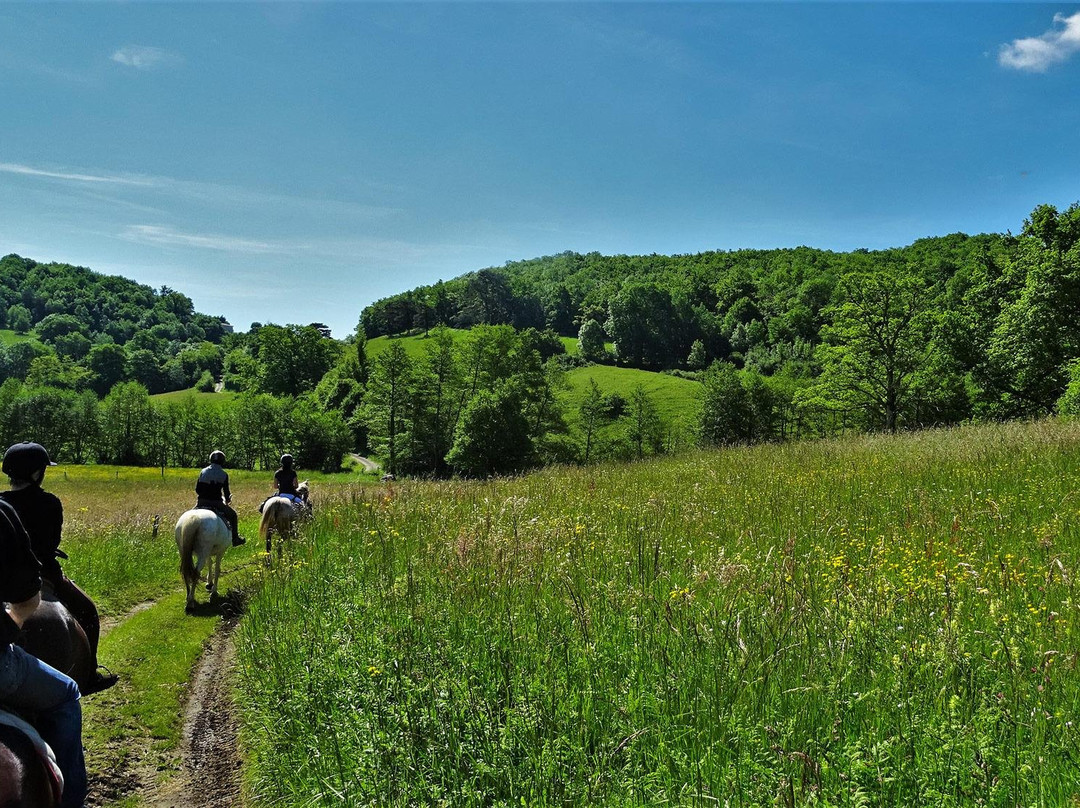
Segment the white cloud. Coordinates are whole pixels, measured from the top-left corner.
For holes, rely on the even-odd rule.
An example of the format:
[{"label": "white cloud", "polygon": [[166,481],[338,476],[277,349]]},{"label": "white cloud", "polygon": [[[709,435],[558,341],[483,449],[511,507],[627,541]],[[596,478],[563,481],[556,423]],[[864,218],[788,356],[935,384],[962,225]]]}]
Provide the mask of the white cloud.
[{"label": "white cloud", "polygon": [[204,234],[186,233],[169,227],[152,225],[130,225],[122,232],[122,237],[129,241],[164,246],[192,247],[230,252],[251,253],[271,253],[280,251],[280,247],[270,242],[253,240],[218,234]]},{"label": "white cloud", "polygon": [[134,45],[127,45],[116,50],[111,56],[112,61],[130,67],[142,70],[152,69],[160,65],[177,64],[182,60],[178,55],[158,47]]},{"label": "white cloud", "polygon": [[84,183],[96,183],[126,185],[147,187],[157,184],[154,178],[129,175],[88,174],[65,171],[56,171],[36,168],[21,164],[0,162],[0,173],[7,173]]},{"label": "white cloud", "polygon": [[1068,16],[1057,13],[1054,17],[1054,24],[1063,27],[1051,29],[1039,36],[1017,39],[1000,47],[998,61],[1002,66],[1019,70],[1043,73],[1054,64],[1066,61],[1075,53],[1080,51],[1080,11]]}]

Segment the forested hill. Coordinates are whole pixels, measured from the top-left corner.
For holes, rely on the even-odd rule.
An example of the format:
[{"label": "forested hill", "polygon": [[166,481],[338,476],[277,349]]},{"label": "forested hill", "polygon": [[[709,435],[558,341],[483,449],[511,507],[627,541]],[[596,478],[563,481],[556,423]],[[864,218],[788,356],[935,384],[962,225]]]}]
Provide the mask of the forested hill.
[{"label": "forested hill", "polygon": [[[361,321],[368,337],[446,324],[467,328],[479,323],[510,323],[519,327],[550,328],[563,335],[578,335],[587,358],[654,370],[701,369],[719,361],[761,379],[770,379],[796,405],[816,399],[821,406],[860,412],[860,422],[884,425],[942,423],[973,417],[1006,417],[1052,411],[1069,383],[1072,363],[1080,354],[1080,203],[1063,211],[1041,204],[1023,224],[1020,235],[954,235],[923,239],[900,249],[838,253],[813,249],[747,250],[675,256],[609,256],[568,253],[483,270],[378,301],[364,310]],[[613,355],[603,351],[604,339],[615,344]]]},{"label": "forested hill", "polygon": [[224,318],[197,313],[190,298],[165,286],[158,290],[118,276],[103,275],[86,268],[60,263],[40,263],[13,254],[0,259],[0,326],[21,335],[33,334],[37,340],[18,341],[0,351],[0,377],[25,379],[36,358],[38,374],[50,377],[41,381],[63,387],[92,386],[103,396],[115,382],[128,378],[142,382],[152,392],[190,387],[204,377],[215,378],[221,374],[223,353],[220,344],[231,328]]},{"label": "forested hill", "polygon": [[816,343],[842,276],[888,269],[932,283],[968,285],[975,276],[998,273],[1015,252],[1017,240],[1003,235],[953,235],[920,240],[910,246],[886,251],[841,253],[802,247],[792,249],[720,251],[686,255],[609,256],[568,252],[486,269],[379,300],[363,310],[362,323],[368,338],[443,324],[465,328],[481,323],[508,323],[520,328],[550,328],[563,336],[577,336],[582,325],[591,319],[605,327],[608,338],[616,343],[620,363],[656,369],[683,367],[694,341],[700,338],[710,358],[749,359],[754,365],[770,364],[762,353],[799,340]]}]

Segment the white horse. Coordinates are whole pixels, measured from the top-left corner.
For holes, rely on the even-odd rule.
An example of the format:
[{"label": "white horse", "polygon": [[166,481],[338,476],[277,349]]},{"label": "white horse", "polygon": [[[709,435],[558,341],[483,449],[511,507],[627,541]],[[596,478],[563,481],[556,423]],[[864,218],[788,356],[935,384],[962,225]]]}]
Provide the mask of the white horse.
[{"label": "white horse", "polygon": [[[296,487],[300,502],[283,496],[274,496],[264,502],[259,527],[259,535],[265,539],[267,553],[271,553],[271,534],[276,532],[285,539],[293,534],[294,524],[306,511],[311,506],[307,503],[308,489],[308,481],[306,480]],[[279,556],[281,552],[281,546],[279,542]]]},{"label": "white horse", "polygon": [[191,611],[196,607],[195,590],[200,580],[203,566],[207,568],[207,587],[211,594],[211,601],[216,594],[221,561],[224,554],[232,545],[232,532],[225,520],[209,509],[197,508],[183,512],[176,525],[175,534],[180,557],[180,570],[187,589],[186,611]]}]

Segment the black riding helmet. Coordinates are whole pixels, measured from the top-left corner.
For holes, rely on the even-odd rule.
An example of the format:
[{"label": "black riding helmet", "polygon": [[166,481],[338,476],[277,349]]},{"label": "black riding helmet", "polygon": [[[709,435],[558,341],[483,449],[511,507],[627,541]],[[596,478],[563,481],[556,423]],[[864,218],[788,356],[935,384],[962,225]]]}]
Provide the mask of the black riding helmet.
[{"label": "black riding helmet", "polygon": [[212,464],[224,465],[226,458],[223,452],[219,450],[213,451],[209,457],[209,462]]},{"label": "black riding helmet", "polygon": [[43,446],[37,443],[27,441],[15,444],[8,448],[4,455],[0,470],[12,479],[31,479],[34,472],[43,471],[47,466],[56,465],[51,460],[47,451]]},{"label": "black riding helmet", "polygon": [[280,462],[282,467],[287,469],[291,467],[294,461],[292,455],[288,454],[285,454],[281,456]]}]

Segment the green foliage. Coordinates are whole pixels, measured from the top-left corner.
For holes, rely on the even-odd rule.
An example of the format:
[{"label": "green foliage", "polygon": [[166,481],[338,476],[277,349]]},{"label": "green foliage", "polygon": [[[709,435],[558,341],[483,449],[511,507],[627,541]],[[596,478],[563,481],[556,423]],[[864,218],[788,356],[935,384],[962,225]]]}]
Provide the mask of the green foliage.
[{"label": "green foliage", "polygon": [[209,370],[204,370],[193,388],[200,392],[213,392],[215,388],[216,384],[213,376]]},{"label": "green foliage", "polygon": [[709,365],[708,357],[704,342],[699,339],[693,342],[688,356],[686,361],[688,369],[695,370],[703,370]]},{"label": "green foliage", "polygon": [[325,374],[333,367],[341,352],[340,344],[323,336],[316,327],[291,325],[283,327],[268,325],[259,328],[255,335],[254,357],[258,360],[254,384],[257,391],[277,395],[299,395],[313,390]]},{"label": "green foliage", "polygon": [[525,469],[533,462],[534,448],[529,425],[524,413],[523,389],[517,384],[505,381],[492,390],[483,389],[477,392],[465,407],[455,430],[453,444],[446,458],[447,463],[458,473],[470,477],[487,477],[492,475],[513,473]]},{"label": "green foliage", "polygon": [[582,325],[578,335],[578,351],[580,356],[587,361],[596,362],[603,361],[607,355],[605,344],[605,336],[602,326],[594,319],[589,319]]},{"label": "green foliage", "polygon": [[894,270],[846,277],[841,292],[843,302],[838,305],[831,325],[825,330],[822,351],[823,370],[820,383],[835,399],[868,413],[868,422],[896,432],[901,414],[908,406],[917,372],[929,359],[931,327],[928,305],[929,291],[920,278]]},{"label": "green foliage", "polygon": [[1080,415],[1080,360],[1072,360],[1067,367],[1069,381],[1064,394],[1058,401],[1056,407],[1058,413],[1064,417],[1074,418]]},{"label": "green foliage", "polygon": [[21,304],[16,304],[8,308],[6,316],[6,322],[8,326],[18,334],[25,334],[31,329],[31,316],[29,310]]}]

